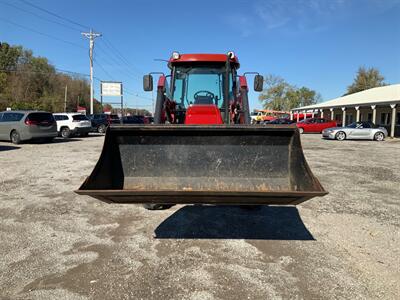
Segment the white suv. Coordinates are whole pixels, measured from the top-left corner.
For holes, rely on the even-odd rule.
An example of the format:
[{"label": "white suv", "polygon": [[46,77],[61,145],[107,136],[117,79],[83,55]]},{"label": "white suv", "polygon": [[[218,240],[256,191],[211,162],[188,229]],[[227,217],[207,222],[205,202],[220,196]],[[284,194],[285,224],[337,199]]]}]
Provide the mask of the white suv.
[{"label": "white suv", "polygon": [[81,136],[87,136],[91,129],[91,123],[89,119],[84,115],[80,113],[54,113],[53,115],[57,123],[57,129],[59,134],[64,138],[68,138],[74,135],[78,134]]}]

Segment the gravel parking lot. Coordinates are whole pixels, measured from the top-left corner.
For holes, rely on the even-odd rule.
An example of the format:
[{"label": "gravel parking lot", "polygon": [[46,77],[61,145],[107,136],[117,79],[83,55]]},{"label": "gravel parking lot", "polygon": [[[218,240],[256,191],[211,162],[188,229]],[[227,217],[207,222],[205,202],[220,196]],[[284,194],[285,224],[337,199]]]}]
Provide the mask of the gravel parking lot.
[{"label": "gravel parking lot", "polygon": [[16,146],[0,141],[0,299],[9,299],[266,299],[270,298],[323,299],[398,299],[400,292],[400,139],[382,142],[321,140],[320,135],[302,135],[304,152],[312,169],[330,195],[322,198],[316,198],[296,207],[265,207],[259,210],[245,210],[235,207],[191,206],[176,206],[166,211],[148,211],[136,205],[110,205],[73,192],[91,171],[99,156],[104,138],[100,135],[82,139],[58,140],[50,144],[25,144]]}]

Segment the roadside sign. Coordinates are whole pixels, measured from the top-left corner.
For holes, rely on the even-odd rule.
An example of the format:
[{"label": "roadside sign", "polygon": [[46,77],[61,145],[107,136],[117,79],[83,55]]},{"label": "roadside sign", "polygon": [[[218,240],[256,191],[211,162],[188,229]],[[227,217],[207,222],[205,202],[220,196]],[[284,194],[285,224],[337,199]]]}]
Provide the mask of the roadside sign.
[{"label": "roadside sign", "polygon": [[122,96],[122,82],[101,82],[101,96]]}]

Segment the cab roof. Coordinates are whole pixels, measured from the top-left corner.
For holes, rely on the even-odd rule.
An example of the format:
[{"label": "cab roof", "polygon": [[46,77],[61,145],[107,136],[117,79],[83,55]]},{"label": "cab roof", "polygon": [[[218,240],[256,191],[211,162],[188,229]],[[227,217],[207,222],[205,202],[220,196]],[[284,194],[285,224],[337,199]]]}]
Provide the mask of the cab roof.
[{"label": "cab roof", "polygon": [[[179,58],[175,60],[172,56],[169,60],[169,65],[177,64],[181,63],[200,62],[222,62],[220,63],[226,62],[227,56],[226,54],[180,54]],[[237,69],[238,69],[240,65],[237,56],[235,55],[234,57],[230,59],[231,63],[234,64]]]}]

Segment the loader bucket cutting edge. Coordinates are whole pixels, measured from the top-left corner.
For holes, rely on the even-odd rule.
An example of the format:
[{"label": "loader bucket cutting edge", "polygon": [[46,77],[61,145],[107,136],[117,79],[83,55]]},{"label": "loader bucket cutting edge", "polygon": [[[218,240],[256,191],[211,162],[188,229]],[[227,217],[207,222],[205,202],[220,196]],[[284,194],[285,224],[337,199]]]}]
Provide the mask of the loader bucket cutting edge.
[{"label": "loader bucket cutting edge", "polygon": [[101,156],[92,173],[76,192],[82,195],[89,195],[105,202],[124,203],[193,204],[238,204],[243,205],[266,204],[290,205],[297,204],[317,196],[322,196],[327,194],[308,166],[303,154],[298,131],[295,127],[286,125],[262,126],[236,125],[232,126],[220,125],[206,126],[158,125],[112,125],[107,130]]}]

